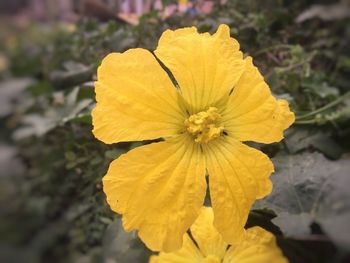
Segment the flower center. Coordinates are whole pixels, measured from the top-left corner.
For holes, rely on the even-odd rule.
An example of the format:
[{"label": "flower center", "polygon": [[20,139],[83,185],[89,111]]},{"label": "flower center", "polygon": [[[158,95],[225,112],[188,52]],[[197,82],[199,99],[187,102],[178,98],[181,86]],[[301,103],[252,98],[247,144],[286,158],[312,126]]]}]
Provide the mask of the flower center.
[{"label": "flower center", "polygon": [[209,256],[205,257],[203,262],[206,263],[219,263],[221,262],[220,258],[215,255],[207,255]]},{"label": "flower center", "polygon": [[187,119],[184,122],[188,132],[195,137],[195,142],[200,143],[206,143],[220,136],[224,130],[224,126],[218,126],[218,121],[221,117],[216,107],[209,107],[208,111],[202,111],[198,113],[192,115]]}]

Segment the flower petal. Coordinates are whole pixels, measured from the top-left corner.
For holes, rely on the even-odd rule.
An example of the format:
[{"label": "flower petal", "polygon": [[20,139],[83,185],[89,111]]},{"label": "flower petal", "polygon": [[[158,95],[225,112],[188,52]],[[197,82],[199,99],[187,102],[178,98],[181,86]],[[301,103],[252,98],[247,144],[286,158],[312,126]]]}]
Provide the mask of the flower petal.
[{"label": "flower petal", "polygon": [[171,252],[181,247],[183,235],[189,228],[197,217],[204,200],[206,190],[205,173],[205,163],[198,145],[192,143],[188,137],[182,136],[170,140],[139,147],[128,152],[112,162],[106,175],[103,179],[104,190],[107,196],[107,201],[113,210],[123,215],[123,227],[128,231],[135,229],[139,230],[139,236],[150,249],[160,251]]},{"label": "flower petal", "polygon": [[272,186],[269,176],[273,171],[273,165],[267,156],[261,152],[245,145],[228,136],[224,136],[213,141],[206,146],[203,145],[207,160],[207,167],[209,175],[209,184],[211,200],[214,211],[214,225],[227,243],[231,244],[237,241],[243,233],[247,218],[251,207],[253,203],[257,198],[261,198],[271,192]]},{"label": "flower petal", "polygon": [[202,207],[200,214],[193,225],[191,227],[191,233],[194,239],[198,245],[201,251],[204,256],[213,255],[223,258],[227,248],[228,244],[224,241],[222,237],[214,226],[213,224],[214,218],[214,214],[212,208],[208,207]]},{"label": "flower petal", "polygon": [[294,122],[295,118],[294,113],[289,110],[288,102],[282,99],[277,100],[272,96],[271,91],[256,67],[253,65],[252,58],[248,57],[246,60],[246,67],[242,75],[232,93],[228,102],[226,109],[222,114],[222,122],[226,131],[236,138],[241,141],[254,141],[264,143],[268,143],[277,142],[283,139],[283,131],[289,127]]},{"label": "flower petal", "polygon": [[149,263],[202,263],[203,261],[203,256],[193,242],[188,235],[189,234],[185,234],[183,237],[183,245],[180,250],[170,253],[160,252],[158,256],[152,256],[150,259]]},{"label": "flower petal", "polygon": [[155,54],[170,70],[179,84],[183,96],[189,105],[189,110],[191,115],[204,110],[211,106],[214,106],[220,98],[229,93],[236,83],[243,71],[244,65],[243,55],[239,50],[239,43],[234,39],[230,37],[230,28],[226,25],[220,25],[214,36],[207,33],[199,34],[195,27],[180,29],[174,31],[170,30],[165,31],[160,38]]},{"label": "flower petal", "polygon": [[284,263],[288,263],[288,259],[283,256],[282,252],[276,243],[274,235],[260,227],[252,227],[247,230],[243,240],[236,245],[231,246],[227,252],[224,259],[223,263]]},{"label": "flower petal", "polygon": [[173,85],[169,77],[149,51],[142,49],[131,49],[123,53],[112,53],[105,57],[101,65],[98,70],[98,79],[95,84],[95,88],[97,104],[92,113],[94,129],[93,132],[96,137],[106,143],[116,143],[122,141],[134,141],[152,139],[174,135],[182,125],[185,118],[184,111],[182,107],[181,97]]}]

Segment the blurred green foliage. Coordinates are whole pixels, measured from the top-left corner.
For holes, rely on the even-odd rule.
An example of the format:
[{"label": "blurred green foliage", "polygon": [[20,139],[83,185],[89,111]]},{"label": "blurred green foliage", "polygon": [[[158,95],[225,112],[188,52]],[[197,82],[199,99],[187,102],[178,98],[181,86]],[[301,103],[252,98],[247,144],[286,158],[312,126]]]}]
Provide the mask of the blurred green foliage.
[{"label": "blurred green foliage", "polygon": [[[214,32],[220,23],[225,23],[230,26],[232,36],[238,39],[245,54],[254,56],[254,62],[262,72],[275,95],[288,100],[297,116],[296,124],[287,132],[286,139],[281,143],[267,146],[255,145],[275,159],[276,167],[282,167],[287,157],[292,160],[292,167],[277,172],[282,174],[286,172],[301,176],[298,166],[298,159],[304,165],[303,159],[309,159],[318,170],[329,161],[331,167],[344,166],[344,153],[349,152],[350,132],[349,88],[350,78],[350,40],[349,19],[324,21],[316,17],[301,23],[295,22],[296,17],[309,8],[313,1],[233,1],[218,5],[212,14],[206,16],[174,15],[163,21],[155,11],[142,17],[139,26],[133,26],[114,21],[106,23],[84,19],[75,25],[59,24],[32,24],[24,28],[1,25],[0,50],[0,92],[1,176],[1,213],[0,226],[2,243],[6,244],[1,247],[7,262],[103,262],[117,258],[123,262],[146,262],[149,253],[134,236],[126,236],[118,230],[118,216],[110,211],[101,188],[101,179],[113,159],[140,143],[122,143],[114,145],[105,145],[92,137],[90,112],[94,105],[93,81],[96,77],[96,69],[105,55],[111,52],[121,52],[134,47],[141,47],[153,50],[161,33],[167,29],[195,25],[200,32]],[[340,215],[350,213],[350,207],[345,207],[343,213],[334,213],[334,220],[338,220],[336,232],[323,218],[316,216],[309,210],[294,212],[287,207],[294,204],[286,202],[279,212],[280,200],[294,198],[281,193],[279,198],[272,197],[251,213],[248,225],[260,224],[279,236],[279,243],[292,262],[346,262],[346,254],[349,249],[349,237],[340,241],[334,237],[347,230],[347,224]],[[309,198],[301,192],[313,180],[317,183],[329,175],[323,171],[320,178],[301,181],[290,181],[290,190],[298,186],[300,198]],[[306,218],[296,232],[292,224]],[[340,194],[332,198],[345,198]],[[323,208],[323,200],[318,200]],[[320,191],[323,196],[329,193]]]}]

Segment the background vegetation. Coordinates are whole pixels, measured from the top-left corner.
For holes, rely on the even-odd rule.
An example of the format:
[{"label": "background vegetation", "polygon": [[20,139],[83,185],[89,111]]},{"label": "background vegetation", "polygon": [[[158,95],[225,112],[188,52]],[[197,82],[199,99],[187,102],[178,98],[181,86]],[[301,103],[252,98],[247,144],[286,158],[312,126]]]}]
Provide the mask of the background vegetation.
[{"label": "background vegetation", "polygon": [[[339,15],[340,11],[350,7],[347,2],[305,0],[301,1],[231,1],[216,8],[209,16],[174,15],[163,21],[155,11],[142,17],[139,25],[133,26],[115,21],[102,23],[92,19],[82,19],[78,24],[31,24],[23,28],[1,23],[0,47],[0,163],[1,179],[0,262],[146,262],[150,253],[137,239],[134,234],[125,234],[120,227],[119,216],[110,211],[101,188],[101,180],[111,160],[142,142],[105,145],[92,137],[90,112],[94,105],[93,81],[96,77],[96,69],[103,57],[111,51],[121,52],[131,47],[141,47],[153,50],[161,33],[166,29],[195,25],[201,31],[214,32],[221,22],[231,26],[231,35],[238,39],[245,54],[252,55],[275,95],[287,99],[297,115],[297,121],[287,133],[284,142],[267,146],[252,144],[272,157],[276,167],[276,173],[273,179],[275,186],[273,194],[257,203],[250,215],[247,226],[260,225],[277,234],[279,244],[292,263],[349,262],[350,238],[350,173],[350,103],[349,99],[350,67],[350,36],[349,17]],[[320,7],[316,13],[311,6],[317,2],[339,8],[333,14],[330,7]]]}]

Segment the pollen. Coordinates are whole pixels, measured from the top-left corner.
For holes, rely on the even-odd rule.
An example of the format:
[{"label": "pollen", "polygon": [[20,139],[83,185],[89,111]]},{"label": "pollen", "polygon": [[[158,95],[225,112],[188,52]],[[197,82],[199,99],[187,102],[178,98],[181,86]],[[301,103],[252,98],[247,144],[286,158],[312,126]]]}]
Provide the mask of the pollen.
[{"label": "pollen", "polygon": [[209,107],[207,111],[202,111],[192,115],[184,121],[187,131],[195,138],[195,142],[200,143],[207,143],[212,140],[219,137],[223,133],[224,127],[219,125],[219,121],[221,117],[216,107]]}]

